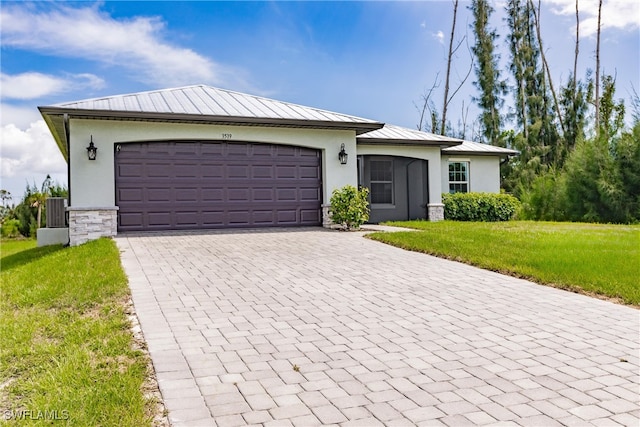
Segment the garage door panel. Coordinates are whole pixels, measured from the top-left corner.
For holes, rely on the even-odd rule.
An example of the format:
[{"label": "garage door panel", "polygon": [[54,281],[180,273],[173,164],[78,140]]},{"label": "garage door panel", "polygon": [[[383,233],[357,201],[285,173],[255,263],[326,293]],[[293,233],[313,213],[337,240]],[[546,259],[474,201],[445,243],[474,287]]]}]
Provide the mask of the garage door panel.
[{"label": "garage door panel", "polygon": [[276,156],[283,157],[292,157],[296,156],[296,152],[297,150],[299,154],[300,149],[296,147],[283,145],[281,145],[276,147]]},{"label": "garage door panel", "polygon": [[220,164],[202,163],[201,170],[202,178],[224,178],[224,165]]},{"label": "garage door panel", "polygon": [[301,218],[301,222],[304,224],[317,224],[321,220],[319,216],[319,211],[314,209],[310,209],[308,210],[302,209],[300,212]]},{"label": "garage door panel", "polygon": [[311,166],[311,167],[300,166],[299,169],[299,178],[302,179],[319,179],[320,175],[320,172],[318,167]]},{"label": "garage door panel", "polygon": [[315,188],[301,188],[299,191],[299,199],[302,201],[319,202],[320,200],[320,193],[319,189]]},{"label": "garage door panel", "polygon": [[250,202],[250,190],[247,188],[229,188],[227,191],[227,199],[231,202]]},{"label": "garage door panel", "polygon": [[146,194],[146,198],[142,199],[149,202],[165,202],[170,203],[174,198],[173,193],[170,188],[148,188]]},{"label": "garage door panel", "polygon": [[283,178],[295,178],[297,177],[296,172],[296,166],[278,166],[276,170],[276,178],[280,179]]},{"label": "garage door panel", "polygon": [[146,163],[146,168],[142,169],[142,172],[147,174],[145,175],[152,178],[154,177],[159,178],[172,178],[172,168],[170,162],[163,162],[161,163]]},{"label": "garage door panel", "polygon": [[272,165],[254,165],[251,170],[253,179],[272,179],[275,177],[274,168]]},{"label": "garage door panel", "polygon": [[273,155],[273,146],[268,144],[253,144],[252,147],[252,155],[255,156],[265,156],[269,157]]},{"label": "garage door panel", "polygon": [[249,143],[214,142],[155,142],[122,144],[122,149],[116,153],[116,196],[119,209],[118,230],[147,230],[308,225],[319,225],[321,221],[321,200],[320,151],[292,146]]},{"label": "garage door panel", "polygon": [[230,156],[239,156],[246,157],[248,154],[249,146],[250,148],[249,144],[244,144],[230,143],[228,144],[227,145],[227,155]]},{"label": "garage door panel", "polygon": [[119,220],[120,226],[129,227],[136,227],[143,223],[143,217],[142,213],[119,213]]},{"label": "garage door panel", "polygon": [[176,226],[181,227],[188,226],[191,228],[199,224],[200,213],[196,210],[192,211],[180,212],[175,212],[175,222]]},{"label": "garage door panel", "polygon": [[276,199],[278,201],[285,201],[289,202],[291,201],[295,201],[297,196],[296,192],[297,192],[296,188],[279,188],[275,190],[277,194]]},{"label": "garage door panel", "polygon": [[173,165],[172,169],[173,175],[177,178],[199,178],[200,174],[199,165],[191,163],[187,163],[183,164],[177,164]]},{"label": "garage door panel", "polygon": [[201,215],[202,221],[202,227],[223,227],[225,224],[225,214],[224,210],[203,210]]},{"label": "garage door panel", "polygon": [[119,164],[118,167],[118,172],[117,170],[119,176],[125,178],[139,178],[143,175],[140,167],[136,164]]},{"label": "garage door panel", "polygon": [[175,188],[175,200],[179,202],[199,202],[199,197],[200,191],[196,188]]},{"label": "garage door panel", "polygon": [[222,156],[224,152],[225,145],[222,143],[207,143],[205,144],[201,144],[201,150],[200,152],[203,157],[212,156],[218,158]]},{"label": "garage door panel", "polygon": [[261,201],[268,202],[274,200],[274,188],[255,188],[252,192],[252,198],[251,196],[252,201],[257,202]]},{"label": "garage door panel", "polygon": [[254,210],[252,213],[252,222],[255,224],[267,225],[271,225],[275,224],[274,211],[272,210]]},{"label": "garage door panel", "polygon": [[118,188],[118,197],[120,201],[127,202],[135,202],[143,199],[143,190],[139,188]]},{"label": "garage door panel", "polygon": [[306,148],[301,147],[300,149],[299,147],[299,156],[302,157],[311,157],[318,158],[320,155],[319,151],[317,150]]},{"label": "garage door panel", "polygon": [[171,217],[171,213],[166,211],[155,212],[153,211],[147,213],[148,223],[150,227],[168,227],[172,225]]},{"label": "garage door panel", "polygon": [[202,188],[201,192],[202,202],[223,202],[225,199],[225,192],[223,188]]},{"label": "garage door panel", "polygon": [[231,210],[227,212],[227,223],[231,225],[244,225],[248,226],[250,223],[249,218],[250,220],[250,213],[246,210]]},{"label": "garage door panel", "polygon": [[241,178],[248,179],[250,176],[250,168],[245,165],[228,165],[226,169],[226,178],[232,179],[236,178]]},{"label": "garage door panel", "polygon": [[296,224],[297,222],[297,212],[294,208],[290,210],[282,210],[278,211],[277,215],[278,223],[285,225]]}]

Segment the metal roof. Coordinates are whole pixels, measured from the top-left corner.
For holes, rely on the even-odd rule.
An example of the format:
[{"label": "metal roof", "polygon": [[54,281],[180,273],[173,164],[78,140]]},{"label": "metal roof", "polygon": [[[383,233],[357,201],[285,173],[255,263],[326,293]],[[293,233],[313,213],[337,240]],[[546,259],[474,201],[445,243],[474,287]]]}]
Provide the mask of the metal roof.
[{"label": "metal roof", "polygon": [[397,144],[418,145],[431,145],[435,146],[448,147],[461,144],[462,140],[412,129],[387,124],[382,128],[357,136],[357,143]]},{"label": "metal roof", "polygon": [[73,118],[97,118],[102,119],[156,121],[286,127],[353,130],[359,134],[380,128],[384,124],[377,121],[271,99],[203,85],[190,86],[83,100],[38,107],[54,136],[61,150],[66,158],[66,148],[63,118],[65,114]]},{"label": "metal roof", "polygon": [[96,116],[103,115],[126,118],[167,118],[172,117],[211,121],[222,120],[226,122],[235,121],[249,121],[254,124],[275,124],[279,120],[282,124],[323,123],[330,127],[340,127],[353,128],[360,131],[368,131],[382,127],[383,124],[372,120],[271,99],[203,85],[183,87],[90,99],[58,104],[46,107],[38,107],[44,112],[63,110],[73,115],[79,112],[92,113]]},{"label": "metal roof", "polygon": [[458,154],[481,155],[488,155],[511,156],[520,154],[517,150],[500,147],[487,144],[468,141],[463,141],[462,144],[442,149],[442,152],[448,154]]},{"label": "metal roof", "polygon": [[89,99],[38,107],[50,129],[64,157],[67,158],[67,127],[66,118],[94,118],[112,120],[127,120],[262,126],[354,130],[359,144],[387,144],[437,146],[442,147],[444,152],[508,156],[517,154],[517,151],[467,141],[382,123],[372,120],[218,88],[202,85],[190,86]]}]

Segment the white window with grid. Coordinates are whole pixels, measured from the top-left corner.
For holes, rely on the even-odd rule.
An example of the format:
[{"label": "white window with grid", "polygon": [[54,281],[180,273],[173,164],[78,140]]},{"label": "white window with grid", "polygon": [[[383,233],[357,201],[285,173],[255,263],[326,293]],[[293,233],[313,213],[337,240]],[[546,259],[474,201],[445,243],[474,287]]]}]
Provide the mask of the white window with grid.
[{"label": "white window with grid", "polygon": [[448,163],[449,173],[449,193],[453,194],[459,192],[469,192],[469,161],[452,161]]}]

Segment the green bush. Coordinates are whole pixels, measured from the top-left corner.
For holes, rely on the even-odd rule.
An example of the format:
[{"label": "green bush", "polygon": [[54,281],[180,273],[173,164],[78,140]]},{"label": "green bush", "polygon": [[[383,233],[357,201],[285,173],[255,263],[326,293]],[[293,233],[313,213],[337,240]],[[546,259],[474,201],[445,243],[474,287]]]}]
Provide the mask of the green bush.
[{"label": "green bush", "polygon": [[369,206],[368,199],[369,189],[362,187],[358,190],[355,186],[347,185],[341,189],[337,189],[332,192],[330,213],[333,223],[340,225],[349,230],[358,228],[369,219]]},{"label": "green bush", "polygon": [[20,229],[19,230],[20,225],[20,221],[16,219],[6,219],[2,224],[1,229],[1,233],[2,237],[13,238],[21,236]]},{"label": "green bush", "polygon": [[443,194],[444,211],[445,219],[463,221],[483,221],[487,222],[498,221],[507,221],[513,219],[520,208],[520,202],[515,197],[505,194],[483,193],[456,193],[454,194]]},{"label": "green bush", "polygon": [[520,200],[522,204],[522,208],[517,217],[522,220],[563,221],[568,220],[566,177],[565,175],[553,169],[538,176],[532,181],[530,189],[522,188],[520,191]]}]

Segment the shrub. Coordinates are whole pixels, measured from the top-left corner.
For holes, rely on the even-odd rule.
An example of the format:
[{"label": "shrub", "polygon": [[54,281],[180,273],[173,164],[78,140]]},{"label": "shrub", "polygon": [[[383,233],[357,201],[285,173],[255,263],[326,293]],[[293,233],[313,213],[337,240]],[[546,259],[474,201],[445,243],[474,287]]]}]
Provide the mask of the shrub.
[{"label": "shrub", "polygon": [[2,224],[1,229],[1,233],[2,237],[13,238],[21,236],[19,227],[20,225],[20,221],[16,219],[6,219]]},{"label": "shrub", "polygon": [[553,169],[536,177],[533,181],[530,188],[520,190],[522,207],[520,214],[518,215],[519,219],[528,220],[557,221],[565,221],[568,219],[565,175]]},{"label": "shrub", "polygon": [[463,221],[507,221],[513,219],[515,215],[520,209],[520,202],[515,197],[505,194],[483,193],[457,193],[453,194],[443,194],[443,202],[445,206],[445,219]]},{"label": "shrub", "polygon": [[369,206],[368,199],[369,189],[362,187],[359,189],[350,185],[346,185],[341,189],[337,189],[332,192],[332,196],[330,201],[331,205],[330,209],[332,221],[337,224],[349,230],[358,228],[369,219]]}]

